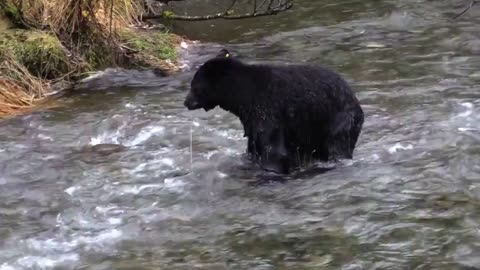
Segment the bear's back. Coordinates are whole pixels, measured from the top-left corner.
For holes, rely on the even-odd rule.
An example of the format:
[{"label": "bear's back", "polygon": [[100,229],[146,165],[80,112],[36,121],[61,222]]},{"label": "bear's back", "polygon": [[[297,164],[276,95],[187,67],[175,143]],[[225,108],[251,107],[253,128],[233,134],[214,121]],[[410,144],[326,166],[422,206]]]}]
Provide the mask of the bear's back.
[{"label": "bear's back", "polygon": [[358,104],[354,93],[346,81],[337,73],[324,67],[317,65],[296,64],[294,65],[262,65],[262,69],[269,71],[269,76],[264,77],[269,83],[262,82],[261,85],[267,85],[267,89],[260,89],[258,94],[262,97],[256,100],[271,102],[275,102],[277,106],[288,107],[301,107],[305,110],[318,113],[344,110],[346,106],[350,106]]}]

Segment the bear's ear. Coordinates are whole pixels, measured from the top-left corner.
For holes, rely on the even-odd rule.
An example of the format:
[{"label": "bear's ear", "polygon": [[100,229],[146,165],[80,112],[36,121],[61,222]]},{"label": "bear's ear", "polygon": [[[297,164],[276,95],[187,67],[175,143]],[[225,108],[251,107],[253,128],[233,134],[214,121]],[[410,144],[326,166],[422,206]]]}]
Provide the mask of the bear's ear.
[{"label": "bear's ear", "polygon": [[225,48],[223,49],[218,53],[220,54],[217,54],[217,57],[224,58],[230,58],[231,56],[230,52],[226,49]]}]

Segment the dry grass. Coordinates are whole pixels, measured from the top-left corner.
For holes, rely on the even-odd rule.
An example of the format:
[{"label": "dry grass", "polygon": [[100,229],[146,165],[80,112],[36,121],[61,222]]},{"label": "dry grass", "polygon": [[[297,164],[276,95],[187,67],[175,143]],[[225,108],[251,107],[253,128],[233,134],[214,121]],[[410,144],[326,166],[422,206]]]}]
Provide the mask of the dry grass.
[{"label": "dry grass", "polygon": [[25,67],[17,62],[14,58],[6,56],[0,56],[0,117],[22,113],[29,111],[45,97],[46,89],[49,89],[49,85],[46,81],[39,79],[31,74]]},{"label": "dry grass", "polygon": [[80,30],[79,28],[89,23],[99,23],[110,28],[111,22],[119,27],[125,27],[134,24],[139,23],[138,19],[143,10],[142,1],[138,0],[6,0],[9,5],[13,6],[22,11],[22,16],[28,24],[37,28],[45,26],[50,27],[53,31],[74,33]]},{"label": "dry grass", "polygon": [[[170,61],[175,58],[175,42],[169,34],[162,33],[150,36],[148,32],[141,36],[132,26],[139,24],[139,19],[144,10],[142,0],[0,0],[0,11],[4,11],[15,25],[23,25],[30,29],[40,29],[41,31],[24,30],[13,33],[4,32],[0,37],[0,117],[29,111],[43,102],[50,88],[49,80],[57,80],[61,79],[74,80],[91,71],[113,66],[130,66],[141,65],[170,70],[174,70],[176,66]],[[134,33],[129,35],[124,33]]]},{"label": "dry grass", "polygon": [[143,11],[143,6],[141,0],[5,0],[10,2],[14,5],[21,8],[23,17],[28,24],[36,28],[42,28],[46,27],[60,35],[66,35],[75,36],[81,33],[97,30],[102,30],[107,36],[113,33],[116,29],[128,27],[134,24],[141,23],[138,19]]},{"label": "dry grass", "polygon": [[99,8],[95,14],[98,21],[109,29],[111,25],[113,30],[125,28],[142,23],[139,20],[140,16],[144,11],[141,1],[131,0],[104,0],[102,3],[101,8]]}]

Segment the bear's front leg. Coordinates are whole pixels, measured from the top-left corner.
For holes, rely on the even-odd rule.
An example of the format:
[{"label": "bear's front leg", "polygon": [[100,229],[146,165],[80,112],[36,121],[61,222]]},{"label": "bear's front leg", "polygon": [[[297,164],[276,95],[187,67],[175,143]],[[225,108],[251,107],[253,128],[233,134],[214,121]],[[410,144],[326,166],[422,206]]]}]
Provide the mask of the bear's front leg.
[{"label": "bear's front leg", "polygon": [[273,128],[275,129],[267,130],[259,134],[259,141],[261,144],[261,156],[260,160],[262,169],[273,172],[281,174],[288,174],[290,169],[289,158],[287,149],[285,143],[284,137],[283,130],[279,128]]}]

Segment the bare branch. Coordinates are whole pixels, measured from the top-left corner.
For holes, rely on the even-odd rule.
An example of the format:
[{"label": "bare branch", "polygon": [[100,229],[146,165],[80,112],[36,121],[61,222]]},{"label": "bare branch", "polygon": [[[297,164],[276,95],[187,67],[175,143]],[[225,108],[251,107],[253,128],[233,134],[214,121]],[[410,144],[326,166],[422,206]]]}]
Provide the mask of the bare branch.
[{"label": "bare branch", "polygon": [[267,10],[271,10],[273,8],[271,8],[273,4],[274,1],[270,0],[269,3]]},{"label": "bare branch", "polygon": [[263,0],[263,2],[259,5],[258,9],[261,9],[268,0]]},{"label": "bare branch", "polygon": [[224,13],[227,14],[228,14],[231,9],[232,11],[232,9],[235,5],[237,0],[232,0],[232,2],[230,6],[226,9]]},{"label": "bare branch", "polygon": [[464,14],[469,10],[476,4],[480,2],[480,0],[474,0],[470,2],[469,6],[468,6],[460,13],[453,17],[453,19],[456,19]]},{"label": "bare branch", "polygon": [[184,1],[182,0],[154,0],[161,3],[168,4],[170,2]]},{"label": "bare branch", "polygon": [[[193,21],[201,21],[217,19],[232,20],[265,16],[275,15],[280,12],[285,11],[293,7],[293,0],[278,1],[278,5],[274,6],[275,0],[266,0],[263,1],[258,8],[262,7],[267,1],[269,2],[267,9],[262,11],[259,11],[256,6],[256,0],[254,2],[255,6],[253,12],[236,15],[232,15],[232,10],[238,0],[232,0],[232,2],[228,9],[225,12],[207,15],[199,16],[191,16],[183,15],[169,14],[167,18],[172,20]],[[142,19],[144,20],[151,19],[155,19],[166,18],[166,16],[162,14],[163,15],[157,15],[143,16]]]}]

